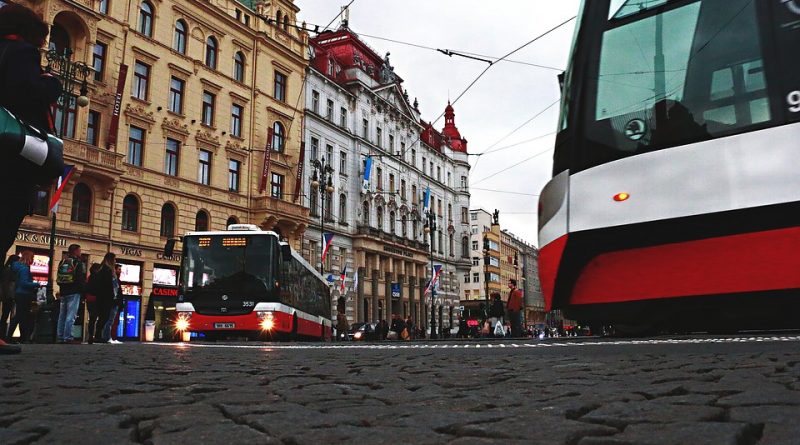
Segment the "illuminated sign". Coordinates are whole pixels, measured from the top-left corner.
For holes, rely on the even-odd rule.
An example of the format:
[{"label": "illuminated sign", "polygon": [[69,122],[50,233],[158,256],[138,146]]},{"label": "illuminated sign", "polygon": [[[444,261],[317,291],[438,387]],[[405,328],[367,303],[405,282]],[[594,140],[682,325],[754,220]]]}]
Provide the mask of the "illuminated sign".
[{"label": "illuminated sign", "polygon": [[153,285],[177,286],[177,270],[168,268],[154,267],[153,272]]},{"label": "illuminated sign", "polygon": [[152,291],[153,296],[158,296],[177,297],[178,295],[178,289],[172,288],[171,288],[154,287]]},{"label": "illuminated sign", "polygon": [[247,244],[247,237],[223,237],[222,240],[222,247],[245,247]]},{"label": "illuminated sign", "polygon": [[211,238],[209,237],[201,237],[199,238],[198,239],[198,246],[202,248],[203,247],[209,247],[211,244]]}]

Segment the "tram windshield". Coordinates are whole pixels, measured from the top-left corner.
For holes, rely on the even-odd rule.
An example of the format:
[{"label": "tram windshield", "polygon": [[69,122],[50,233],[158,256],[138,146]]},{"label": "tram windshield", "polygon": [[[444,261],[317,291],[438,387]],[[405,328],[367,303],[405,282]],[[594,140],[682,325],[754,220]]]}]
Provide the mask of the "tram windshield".
[{"label": "tram windshield", "polygon": [[641,0],[611,0],[606,22],[594,61],[595,73],[589,73],[587,103],[583,108],[587,143],[583,169],[634,154],[690,143],[739,132],[767,123],[772,119],[755,0],[697,0],[693,1]]}]

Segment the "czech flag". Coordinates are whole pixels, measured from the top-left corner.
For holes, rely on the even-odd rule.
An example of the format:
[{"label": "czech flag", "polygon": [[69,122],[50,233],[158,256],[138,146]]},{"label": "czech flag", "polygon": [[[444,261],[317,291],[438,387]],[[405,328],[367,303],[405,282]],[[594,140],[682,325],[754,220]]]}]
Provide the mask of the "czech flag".
[{"label": "czech flag", "polygon": [[332,244],[332,241],[334,237],[334,233],[325,233],[323,234],[324,244],[321,257],[321,261],[324,262],[327,254]]},{"label": "czech flag", "polygon": [[347,268],[346,264],[342,271],[340,277],[340,294],[344,295],[345,291],[346,273]]},{"label": "czech flag", "polygon": [[58,180],[58,185],[56,190],[51,200],[50,205],[50,211],[57,211],[57,206],[63,191],[75,170],[75,165],[66,165],[62,174]]},{"label": "czech flag", "polygon": [[434,265],[433,274],[433,276],[428,286],[425,291],[425,295],[426,294],[433,289],[434,289],[437,284],[438,284],[438,280],[442,269],[442,265]]}]

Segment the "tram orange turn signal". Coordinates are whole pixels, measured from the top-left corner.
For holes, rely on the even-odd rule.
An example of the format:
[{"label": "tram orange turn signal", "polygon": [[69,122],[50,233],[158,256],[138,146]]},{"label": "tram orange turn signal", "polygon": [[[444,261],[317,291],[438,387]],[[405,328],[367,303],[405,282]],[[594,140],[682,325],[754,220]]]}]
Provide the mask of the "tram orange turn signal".
[{"label": "tram orange turn signal", "polygon": [[619,202],[626,201],[631,196],[627,193],[623,192],[615,195],[614,194],[613,200]]}]

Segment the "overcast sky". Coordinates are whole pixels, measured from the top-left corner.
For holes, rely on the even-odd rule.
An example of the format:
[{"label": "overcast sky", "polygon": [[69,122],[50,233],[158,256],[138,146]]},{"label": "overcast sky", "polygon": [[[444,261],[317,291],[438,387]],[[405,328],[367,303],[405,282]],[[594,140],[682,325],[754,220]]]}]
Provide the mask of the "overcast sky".
[{"label": "overcast sky", "polygon": [[[551,177],[552,150],[558,114],[558,105],[553,106],[505,140],[498,141],[559,99],[557,76],[566,66],[574,27],[574,20],[511,56],[509,60],[558,68],[548,69],[517,63],[497,63],[454,105],[457,125],[463,137],[468,139],[471,154],[527,142],[480,157],[471,155],[472,170],[470,178],[471,208],[499,209],[501,227],[538,246],[536,211],[539,191]],[[447,56],[437,52],[382,40],[367,35],[437,48],[481,54],[498,58],[577,14],[579,0],[506,0],[499,2],[468,0],[355,0],[350,9],[350,28],[382,56],[388,51],[397,74],[401,76],[412,100],[418,98],[423,119],[431,121],[443,112],[449,98],[453,101],[488,65],[484,62]],[[300,9],[300,19],[324,27],[349,0],[295,0]],[[508,166],[513,168],[488,179],[484,179]],[[440,131],[443,126],[443,117],[435,125]]]}]

